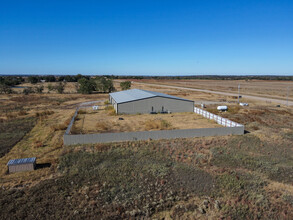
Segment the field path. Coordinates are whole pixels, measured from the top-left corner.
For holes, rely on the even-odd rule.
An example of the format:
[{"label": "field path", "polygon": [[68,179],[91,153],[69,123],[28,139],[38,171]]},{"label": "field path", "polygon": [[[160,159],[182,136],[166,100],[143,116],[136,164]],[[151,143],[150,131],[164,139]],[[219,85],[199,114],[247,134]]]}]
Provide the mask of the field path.
[{"label": "field path", "polygon": [[[155,86],[169,88],[180,89],[193,91],[209,93],[222,95],[229,96],[238,96],[238,94],[236,93],[224,92],[207,90],[203,89],[199,89],[191,88],[176,86],[167,85],[163,85],[152,83],[133,82],[131,83],[136,84],[138,84]],[[243,98],[251,99],[268,102],[272,102],[284,105],[287,105],[287,101],[286,100],[271,98],[267,98],[258,96],[248,95],[242,95]],[[288,106],[293,106],[293,101],[288,101]]]}]

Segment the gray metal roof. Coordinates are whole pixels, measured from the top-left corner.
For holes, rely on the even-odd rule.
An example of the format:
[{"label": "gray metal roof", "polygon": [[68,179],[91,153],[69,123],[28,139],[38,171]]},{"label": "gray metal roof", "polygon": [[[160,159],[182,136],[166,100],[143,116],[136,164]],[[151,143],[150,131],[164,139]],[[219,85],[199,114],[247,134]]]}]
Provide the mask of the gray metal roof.
[{"label": "gray metal roof", "polygon": [[110,93],[110,95],[116,102],[117,103],[123,103],[138,100],[154,97],[162,97],[181,100],[188,101],[192,101],[190,100],[184,99],[182,98],[169,95],[157,92],[144,90],[138,89],[130,89],[132,90],[127,90],[118,92]]},{"label": "gray metal roof", "polygon": [[34,163],[36,161],[36,157],[31,157],[33,158],[28,158],[16,159],[8,160],[10,161],[6,164],[9,166],[10,165],[17,165],[21,164]]}]

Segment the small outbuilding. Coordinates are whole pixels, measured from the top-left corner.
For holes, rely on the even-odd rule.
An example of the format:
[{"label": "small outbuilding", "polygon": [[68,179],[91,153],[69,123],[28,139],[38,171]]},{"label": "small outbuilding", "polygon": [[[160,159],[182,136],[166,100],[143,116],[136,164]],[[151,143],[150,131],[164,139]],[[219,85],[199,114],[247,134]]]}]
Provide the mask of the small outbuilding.
[{"label": "small outbuilding", "polygon": [[159,113],[182,112],[194,112],[194,101],[190,100],[157,92],[138,89],[132,89],[118,92],[110,93],[109,96],[109,100],[115,109],[116,113],[130,114],[134,114],[141,113],[143,114],[148,113]]},{"label": "small outbuilding", "polygon": [[7,164],[9,172],[10,173],[25,171],[30,171],[35,170],[36,164],[36,157],[31,157],[33,158],[29,158],[15,159],[9,160],[9,162]]}]

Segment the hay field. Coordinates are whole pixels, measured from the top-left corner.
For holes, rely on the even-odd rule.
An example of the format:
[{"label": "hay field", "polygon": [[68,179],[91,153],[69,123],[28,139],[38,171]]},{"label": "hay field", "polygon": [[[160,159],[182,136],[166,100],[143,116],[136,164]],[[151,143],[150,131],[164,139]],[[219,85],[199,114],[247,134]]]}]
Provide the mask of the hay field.
[{"label": "hay field", "polygon": [[[76,134],[83,133],[99,133],[122,132],[156,130],[183,129],[203,128],[222,127],[215,122],[194,113],[183,113],[161,114],[150,114],[120,115],[113,115],[111,110],[100,109],[99,111],[94,111],[90,109],[80,111],[76,120],[73,127],[72,133]],[[119,120],[120,117],[124,120]]]},{"label": "hay field", "polygon": [[238,84],[240,84],[240,90],[241,94],[263,96],[261,97],[266,97],[286,99],[287,93],[287,89],[289,86],[289,94],[290,100],[293,100],[293,82],[291,81],[264,80],[204,80],[164,80],[146,79],[141,80],[133,80],[131,81],[139,82],[152,83],[166,85],[170,85],[186,87],[190,88],[203,89],[215,91],[229,92],[234,93],[238,93]]}]

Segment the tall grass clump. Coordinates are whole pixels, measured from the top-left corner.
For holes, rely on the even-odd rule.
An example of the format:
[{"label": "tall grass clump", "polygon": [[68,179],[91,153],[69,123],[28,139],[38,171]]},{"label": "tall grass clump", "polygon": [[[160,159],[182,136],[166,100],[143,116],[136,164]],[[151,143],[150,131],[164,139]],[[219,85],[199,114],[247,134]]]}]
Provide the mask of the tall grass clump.
[{"label": "tall grass clump", "polygon": [[109,105],[105,107],[105,109],[108,113],[108,115],[112,116],[116,115],[116,112],[113,106],[111,105]]},{"label": "tall grass clump", "polygon": [[67,120],[62,123],[53,125],[51,127],[52,130],[55,131],[66,130],[71,120],[71,118],[68,118]]},{"label": "tall grass clump", "polygon": [[46,116],[54,114],[54,111],[46,110],[48,111],[36,112],[35,115],[37,117]]},{"label": "tall grass clump", "polygon": [[145,123],[145,129],[148,130],[163,130],[172,129],[172,127],[171,123],[165,120],[161,119],[155,119],[153,120],[147,120]]},{"label": "tall grass clump", "polygon": [[104,121],[99,121],[98,123],[97,121],[96,128],[97,131],[102,133],[103,132],[109,132],[111,130],[112,126],[112,124],[110,123],[108,123]]}]

